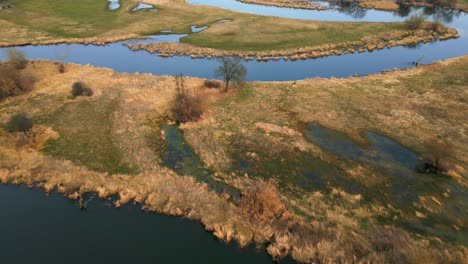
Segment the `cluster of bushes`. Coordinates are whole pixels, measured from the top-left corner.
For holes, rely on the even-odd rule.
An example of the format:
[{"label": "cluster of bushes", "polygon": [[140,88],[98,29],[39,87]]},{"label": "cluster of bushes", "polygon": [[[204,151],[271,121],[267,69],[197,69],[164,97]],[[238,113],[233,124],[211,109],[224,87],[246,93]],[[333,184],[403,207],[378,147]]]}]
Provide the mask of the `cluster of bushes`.
[{"label": "cluster of bushes", "polygon": [[82,82],[78,81],[78,82],[73,83],[71,91],[71,95],[74,97],[83,96],[92,96],[94,93],[92,89]]},{"label": "cluster of bushes", "polygon": [[28,91],[32,90],[34,83],[34,78],[30,75],[26,73],[20,71],[10,65],[0,65],[0,100],[8,97],[20,95]]},{"label": "cluster of bushes", "polygon": [[176,76],[176,97],[172,107],[170,116],[175,122],[182,123],[198,120],[201,116],[206,106],[205,102],[202,97],[192,94],[186,89],[183,75],[178,75],[180,76]]},{"label": "cluster of bushes", "polygon": [[34,82],[34,78],[30,75],[22,71],[27,65],[27,61],[23,53],[17,50],[11,49],[6,51],[7,59],[7,63],[0,64],[0,100],[12,96],[16,96],[24,93],[28,91],[32,90]]}]

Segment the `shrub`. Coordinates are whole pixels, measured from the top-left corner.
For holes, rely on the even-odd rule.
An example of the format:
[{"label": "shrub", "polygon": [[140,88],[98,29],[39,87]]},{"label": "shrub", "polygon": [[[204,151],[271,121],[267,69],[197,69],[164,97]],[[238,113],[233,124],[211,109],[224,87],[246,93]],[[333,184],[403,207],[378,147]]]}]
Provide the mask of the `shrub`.
[{"label": "shrub", "polygon": [[4,66],[0,68],[0,100],[7,97],[20,95],[28,91],[32,90],[34,83],[34,78],[30,75],[26,73],[21,72],[10,66]]},{"label": "shrub", "polygon": [[172,108],[171,109],[171,118],[175,121],[179,123],[183,123],[191,121],[195,121],[199,119],[203,113],[205,106],[205,102],[202,97],[190,94],[185,87],[183,76],[179,75],[180,76],[176,76],[176,98]]},{"label": "shrub", "polygon": [[65,73],[66,69],[64,64],[63,63],[59,63],[58,65],[58,69],[59,73]]},{"label": "shrub", "polygon": [[92,89],[88,87],[82,82],[76,82],[72,84],[71,94],[73,97],[84,96],[92,96],[94,93]]},{"label": "shrub", "polygon": [[205,80],[204,82],[204,86],[208,88],[220,88],[221,86],[221,82],[213,80]]},{"label": "shrub", "polygon": [[278,191],[275,186],[274,183],[261,180],[259,180],[244,192],[243,192],[240,203],[240,206],[244,214],[256,220],[264,221],[268,221],[280,218],[286,211],[286,209],[279,196]]},{"label": "shrub", "polygon": [[33,127],[33,123],[32,119],[27,116],[26,114],[22,113],[18,113],[10,118],[10,119],[6,125],[7,130],[10,132],[22,132],[26,133],[28,131]]},{"label": "shrub", "polygon": [[446,142],[436,139],[432,139],[425,142],[425,147],[424,151],[422,155],[422,159],[424,163],[423,165],[422,172],[431,173],[444,173],[448,171],[448,166],[446,160],[450,159],[453,154],[452,145]]},{"label": "shrub", "polygon": [[417,15],[413,15],[405,21],[405,28],[409,29],[410,30],[415,30],[420,28],[422,24],[425,20],[425,16],[421,14],[415,14]]},{"label": "shrub", "polygon": [[24,53],[22,51],[14,49],[8,49],[6,52],[7,59],[17,70],[21,70],[25,68],[28,62],[25,57]]}]

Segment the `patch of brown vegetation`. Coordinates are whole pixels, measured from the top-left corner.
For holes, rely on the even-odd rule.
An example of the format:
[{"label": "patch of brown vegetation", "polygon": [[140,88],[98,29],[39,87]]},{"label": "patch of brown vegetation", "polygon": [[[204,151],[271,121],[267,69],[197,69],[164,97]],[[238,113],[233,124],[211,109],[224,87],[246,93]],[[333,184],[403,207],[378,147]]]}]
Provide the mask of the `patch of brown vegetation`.
[{"label": "patch of brown vegetation", "polygon": [[0,47],[12,47],[16,46],[39,45],[46,45],[69,44],[74,44],[97,45],[102,46],[110,43],[127,40],[134,39],[145,39],[146,37],[141,35],[135,34],[121,34],[116,36],[106,36],[83,38],[54,38],[50,37],[31,40],[28,37],[28,40],[22,40],[21,38],[9,39],[6,41],[0,41]]},{"label": "patch of brown vegetation", "polygon": [[249,4],[257,4],[270,6],[283,7],[299,9],[318,10],[325,10],[328,8],[327,7],[315,4],[314,5],[314,1],[310,0],[238,0],[238,1]]},{"label": "patch of brown vegetation", "polygon": [[398,4],[392,1],[384,0],[382,1],[365,1],[359,2],[359,5],[364,8],[371,9],[384,10],[393,11],[398,10],[399,6]]},{"label": "patch of brown vegetation", "polygon": [[243,212],[247,217],[251,217],[258,221],[269,222],[278,219],[282,218],[286,212],[286,208],[280,199],[279,195],[274,183],[261,180],[259,180],[250,187],[246,189],[242,195],[240,203],[240,207]]},{"label": "patch of brown vegetation", "polygon": [[0,100],[10,97],[20,95],[32,90],[34,85],[34,79],[31,75],[20,70],[15,69],[12,65],[8,64],[0,64]]}]

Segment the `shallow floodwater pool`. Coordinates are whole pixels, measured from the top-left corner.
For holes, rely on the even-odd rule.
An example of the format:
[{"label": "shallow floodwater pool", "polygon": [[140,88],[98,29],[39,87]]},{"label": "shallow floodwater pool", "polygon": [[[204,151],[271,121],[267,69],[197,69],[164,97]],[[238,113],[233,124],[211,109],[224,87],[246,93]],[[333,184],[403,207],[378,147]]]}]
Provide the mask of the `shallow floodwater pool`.
[{"label": "shallow floodwater pool", "polygon": [[[439,212],[431,212],[427,219],[411,219],[407,217],[397,221],[400,225],[418,232],[443,237],[448,241],[467,244],[468,240],[458,231],[450,227],[445,223],[456,223],[464,220],[466,214],[464,201],[468,200],[468,195],[458,183],[449,177],[420,172],[419,170],[423,164],[418,154],[409,149],[390,138],[376,133],[367,131],[362,133],[368,144],[359,144],[351,139],[344,133],[328,129],[314,123],[308,125],[304,134],[307,139],[324,150],[345,159],[355,161],[365,166],[371,166],[389,177],[382,178],[378,185],[372,188],[366,188],[366,193],[360,192],[367,200],[378,200],[395,205],[396,208],[401,208],[411,212],[419,209],[414,206],[420,204],[419,197],[435,197],[443,201],[444,209]],[[442,196],[445,191],[451,194],[449,199]],[[381,195],[389,193],[388,198]]]},{"label": "shallow floodwater pool", "polygon": [[152,5],[143,3],[139,3],[137,6],[132,9],[132,12],[136,12],[142,10],[147,9],[153,12],[155,12],[160,11]]}]

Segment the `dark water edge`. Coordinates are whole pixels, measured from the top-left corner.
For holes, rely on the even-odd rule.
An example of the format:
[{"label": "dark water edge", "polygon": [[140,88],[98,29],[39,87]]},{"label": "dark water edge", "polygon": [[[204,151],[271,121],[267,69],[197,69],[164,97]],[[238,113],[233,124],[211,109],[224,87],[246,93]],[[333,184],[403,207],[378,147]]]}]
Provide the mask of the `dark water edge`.
[{"label": "dark water edge", "polygon": [[[117,210],[112,205],[112,201],[95,198],[88,203],[86,210],[79,210],[77,203],[55,192],[48,194],[38,189],[21,186],[0,184],[0,254],[2,263],[28,264],[33,263],[65,263],[69,264],[96,263],[240,263],[274,263],[264,248],[256,248],[252,246],[241,249],[235,244],[228,244],[218,241],[212,234],[205,231],[200,223],[188,220],[144,211],[137,205],[126,205]],[[288,258],[280,263],[295,263]]]}]

